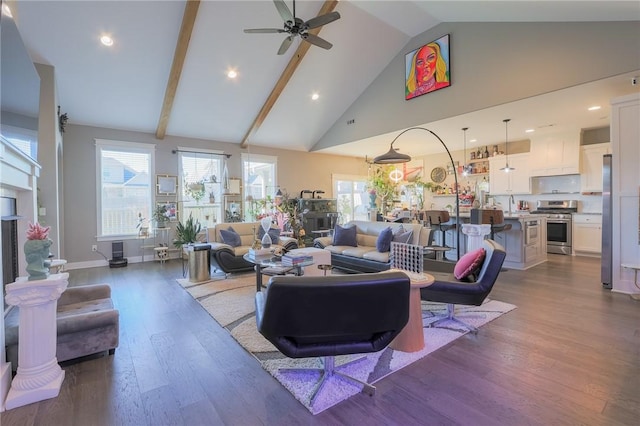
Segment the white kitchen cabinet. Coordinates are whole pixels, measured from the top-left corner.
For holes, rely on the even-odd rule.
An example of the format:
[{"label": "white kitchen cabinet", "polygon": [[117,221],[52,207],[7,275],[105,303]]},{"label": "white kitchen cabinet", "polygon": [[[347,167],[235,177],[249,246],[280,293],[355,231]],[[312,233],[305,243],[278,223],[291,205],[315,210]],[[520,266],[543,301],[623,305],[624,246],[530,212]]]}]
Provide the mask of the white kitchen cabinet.
[{"label": "white kitchen cabinet", "polygon": [[508,156],[509,166],[515,169],[507,173],[500,169],[506,166],[506,156],[499,156],[490,158],[490,176],[489,180],[490,188],[490,195],[514,194],[531,194],[530,173],[530,153],[521,153],[519,154],[513,154]]},{"label": "white kitchen cabinet", "polygon": [[602,192],[602,187],[603,155],[611,153],[610,143],[601,143],[581,146],[581,162],[580,166],[581,182],[581,190],[583,193],[588,192]]},{"label": "white kitchen cabinet", "polygon": [[531,154],[533,163],[531,167],[531,176],[551,176],[573,174],[579,174],[580,148],[579,142],[580,138],[580,134],[567,133],[569,134],[559,134],[536,140],[531,140]]},{"label": "white kitchen cabinet", "polygon": [[572,242],[573,254],[601,254],[602,229],[602,216],[597,214],[574,214],[572,228]]}]

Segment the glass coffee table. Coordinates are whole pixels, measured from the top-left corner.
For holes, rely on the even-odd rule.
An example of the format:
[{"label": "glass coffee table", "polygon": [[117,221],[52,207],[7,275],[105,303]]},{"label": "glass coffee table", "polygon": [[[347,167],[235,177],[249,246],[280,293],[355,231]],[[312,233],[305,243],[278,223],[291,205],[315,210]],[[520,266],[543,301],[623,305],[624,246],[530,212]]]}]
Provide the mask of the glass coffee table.
[{"label": "glass coffee table", "polygon": [[301,276],[305,273],[303,267],[313,265],[313,260],[306,261],[292,266],[282,264],[281,257],[272,255],[262,256],[251,258],[247,252],[243,257],[246,261],[255,264],[254,268],[256,272],[256,291],[260,292],[263,287],[262,275],[266,275],[271,276],[291,274],[298,276]]}]

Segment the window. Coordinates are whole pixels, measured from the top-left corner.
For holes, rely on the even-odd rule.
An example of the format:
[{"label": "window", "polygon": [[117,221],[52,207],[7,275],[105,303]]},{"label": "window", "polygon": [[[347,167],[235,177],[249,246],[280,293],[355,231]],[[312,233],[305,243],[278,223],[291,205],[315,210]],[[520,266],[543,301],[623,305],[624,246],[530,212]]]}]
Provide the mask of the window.
[{"label": "window", "polygon": [[155,145],[105,140],[96,139],[97,189],[97,227],[99,240],[107,240],[137,235],[137,227],[141,222],[147,226],[151,216],[153,196],[155,188],[155,183],[152,177],[154,168]]},{"label": "window", "polygon": [[219,151],[189,151],[187,147],[179,152],[180,198],[182,206],[180,221],[186,220],[190,215],[204,226],[213,226],[218,220],[223,221],[222,204],[223,184],[228,178],[224,162],[224,154]]},{"label": "window", "polygon": [[368,220],[368,210],[369,198],[366,189],[367,178],[364,176],[342,175],[332,175],[334,193],[337,199],[337,208],[340,219],[340,223],[345,223],[351,220]]},{"label": "window", "polygon": [[250,221],[255,221],[259,215],[266,213],[271,209],[270,203],[274,198],[277,188],[277,157],[273,156],[257,155],[251,155],[242,153],[242,160],[243,179],[244,189],[244,204],[245,220]]}]

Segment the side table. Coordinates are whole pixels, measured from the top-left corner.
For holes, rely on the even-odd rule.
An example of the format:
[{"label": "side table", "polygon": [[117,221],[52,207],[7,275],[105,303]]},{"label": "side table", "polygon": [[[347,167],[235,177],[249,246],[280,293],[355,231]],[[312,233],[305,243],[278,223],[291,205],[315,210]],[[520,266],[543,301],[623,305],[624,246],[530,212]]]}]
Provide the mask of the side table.
[{"label": "side table", "polygon": [[409,315],[409,319],[406,325],[400,333],[389,345],[392,349],[407,352],[416,352],[421,350],[425,347],[420,294],[420,289],[431,285],[436,280],[431,274],[418,274],[412,273],[398,269],[392,269],[389,271],[397,271],[406,273],[409,277],[411,281]]}]

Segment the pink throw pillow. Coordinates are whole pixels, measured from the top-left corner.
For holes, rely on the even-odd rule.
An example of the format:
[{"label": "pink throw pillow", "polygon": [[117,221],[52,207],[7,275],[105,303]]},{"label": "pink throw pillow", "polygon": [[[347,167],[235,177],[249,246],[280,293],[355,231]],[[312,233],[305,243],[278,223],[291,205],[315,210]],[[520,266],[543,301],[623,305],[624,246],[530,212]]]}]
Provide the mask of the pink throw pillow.
[{"label": "pink throw pillow", "polygon": [[479,248],[479,249],[469,252],[462,256],[458,261],[455,266],[454,271],[454,275],[456,279],[461,280],[468,277],[473,274],[477,272],[481,269],[486,253],[484,248]]}]

